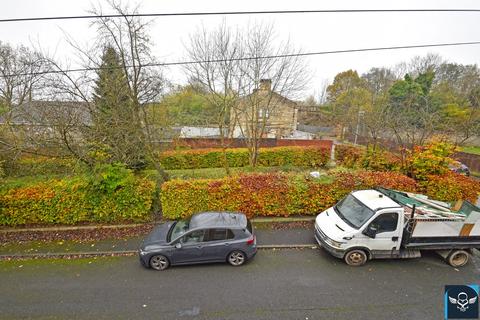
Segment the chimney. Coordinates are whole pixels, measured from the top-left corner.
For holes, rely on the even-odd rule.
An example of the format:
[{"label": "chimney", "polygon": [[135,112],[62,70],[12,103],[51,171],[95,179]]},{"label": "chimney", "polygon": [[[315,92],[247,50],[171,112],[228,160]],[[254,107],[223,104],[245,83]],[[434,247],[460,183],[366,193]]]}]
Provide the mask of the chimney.
[{"label": "chimney", "polygon": [[259,86],[259,90],[264,91],[271,91],[271,87],[272,81],[271,79],[261,79],[260,82]]}]

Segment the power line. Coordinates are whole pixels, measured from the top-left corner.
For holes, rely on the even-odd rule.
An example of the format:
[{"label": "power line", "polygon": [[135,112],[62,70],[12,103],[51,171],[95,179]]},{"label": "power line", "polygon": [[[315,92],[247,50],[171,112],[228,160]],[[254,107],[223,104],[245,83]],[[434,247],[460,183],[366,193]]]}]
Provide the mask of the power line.
[{"label": "power line", "polygon": [[88,15],[66,16],[35,17],[21,18],[14,18],[0,19],[0,23],[9,22],[43,21],[54,20],[104,19],[109,18],[142,17],[163,17],[186,16],[205,16],[228,15],[251,15],[274,14],[296,14],[319,13],[393,13],[416,12],[420,13],[425,12],[441,12],[464,13],[469,12],[471,13],[480,12],[480,9],[339,9],[333,10],[278,10],[256,11],[232,11],[210,12],[187,12],[165,13],[147,13],[125,14]]},{"label": "power line", "polygon": [[[252,57],[244,57],[228,59],[217,59],[197,61],[183,61],[159,63],[155,63],[143,64],[142,67],[158,67],[167,66],[188,65],[206,63],[216,63],[234,61],[240,61],[262,59],[267,59],[310,56],[347,53],[390,50],[409,49],[421,48],[454,46],[471,45],[476,45],[480,44],[480,41],[473,41],[471,42],[458,42],[450,43],[428,44],[397,46],[386,47],[364,48],[326,51],[312,52],[285,54],[283,55],[272,55]],[[45,74],[59,74],[75,72],[106,70],[124,68],[123,67],[98,67],[82,68],[59,70],[51,70],[38,72],[2,75],[0,77],[6,78],[16,76],[44,75]],[[133,68],[133,66],[124,66],[127,68]]]}]

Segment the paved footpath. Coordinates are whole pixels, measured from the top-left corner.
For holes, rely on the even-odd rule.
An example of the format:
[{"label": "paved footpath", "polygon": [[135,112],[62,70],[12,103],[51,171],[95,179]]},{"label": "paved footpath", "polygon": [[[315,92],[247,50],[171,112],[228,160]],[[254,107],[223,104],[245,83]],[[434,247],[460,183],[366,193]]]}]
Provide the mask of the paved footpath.
[{"label": "paved footpath", "polygon": [[[57,241],[53,242],[32,242],[19,245],[19,244],[0,245],[0,257],[3,255],[20,255],[43,254],[49,254],[87,252],[95,253],[104,252],[128,252],[137,250],[142,241],[144,236],[120,240],[106,240],[91,242]],[[255,231],[257,239],[257,244],[262,245],[272,246],[279,245],[314,245],[313,229],[293,229],[279,230],[257,229]]]}]

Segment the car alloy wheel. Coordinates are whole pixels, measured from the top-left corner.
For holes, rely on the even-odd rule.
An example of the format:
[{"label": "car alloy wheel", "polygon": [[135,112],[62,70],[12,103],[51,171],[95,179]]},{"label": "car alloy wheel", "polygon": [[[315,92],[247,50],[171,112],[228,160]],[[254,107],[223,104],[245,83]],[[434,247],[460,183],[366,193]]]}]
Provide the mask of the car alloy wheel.
[{"label": "car alloy wheel", "polygon": [[168,258],[162,255],[154,255],[150,260],[150,265],[153,269],[158,270],[164,270],[168,268],[170,263],[169,262]]},{"label": "car alloy wheel", "polygon": [[367,256],[363,250],[353,250],[351,251],[350,251],[346,254],[344,259],[347,264],[351,266],[360,266],[366,263],[367,259]]},{"label": "car alloy wheel", "polygon": [[239,266],[243,264],[246,260],[245,254],[243,252],[239,251],[234,251],[230,253],[228,257],[228,261],[231,265],[235,266]]}]

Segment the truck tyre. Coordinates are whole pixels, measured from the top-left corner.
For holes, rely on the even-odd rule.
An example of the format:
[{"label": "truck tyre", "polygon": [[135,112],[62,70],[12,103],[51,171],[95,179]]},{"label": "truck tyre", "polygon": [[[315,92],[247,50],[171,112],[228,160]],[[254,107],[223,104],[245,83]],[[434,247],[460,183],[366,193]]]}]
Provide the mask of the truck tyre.
[{"label": "truck tyre", "polygon": [[366,252],[360,249],[355,249],[346,253],[344,259],[347,264],[351,266],[359,266],[363,265],[367,262],[368,258]]},{"label": "truck tyre", "polygon": [[468,261],[469,259],[469,255],[467,251],[463,250],[454,250],[448,255],[447,260],[448,264],[455,268],[464,266]]}]

